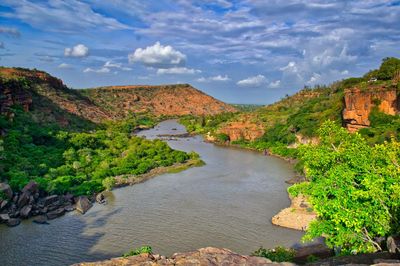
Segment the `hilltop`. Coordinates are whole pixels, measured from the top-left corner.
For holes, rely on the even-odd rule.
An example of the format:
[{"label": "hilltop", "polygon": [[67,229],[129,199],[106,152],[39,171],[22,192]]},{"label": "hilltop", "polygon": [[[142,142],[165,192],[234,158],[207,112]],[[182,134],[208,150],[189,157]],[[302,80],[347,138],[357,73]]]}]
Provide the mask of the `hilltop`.
[{"label": "hilltop", "polygon": [[114,86],[80,90],[81,94],[89,98],[98,106],[105,110],[115,118],[120,118],[125,116],[130,112],[139,113],[148,112],[157,116],[162,115],[172,116],[177,115],[186,115],[190,114],[197,115],[213,115],[224,112],[233,112],[237,110],[232,106],[222,102],[196,89],[188,84],[178,84],[174,85],[169,85],[151,86],[147,85],[127,86]]}]

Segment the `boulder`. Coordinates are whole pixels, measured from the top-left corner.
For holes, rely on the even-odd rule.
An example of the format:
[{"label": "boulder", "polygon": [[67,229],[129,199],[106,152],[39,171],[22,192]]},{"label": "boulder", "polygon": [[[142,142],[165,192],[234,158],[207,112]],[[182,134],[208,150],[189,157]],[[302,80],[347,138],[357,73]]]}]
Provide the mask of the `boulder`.
[{"label": "boulder", "polygon": [[75,208],[75,207],[71,205],[68,205],[64,207],[64,208],[66,212],[70,212],[76,209]]},{"label": "boulder", "polygon": [[43,205],[46,206],[47,206],[59,200],[59,196],[57,195],[50,195],[52,196],[48,196],[43,199]]},{"label": "boulder", "polygon": [[65,195],[63,195],[64,202],[71,202],[72,204],[74,196],[72,194],[68,193]]},{"label": "boulder", "polygon": [[102,204],[106,203],[106,201],[103,193],[98,193],[100,194],[97,194],[96,198],[96,202],[100,204]]},{"label": "boulder", "polygon": [[62,208],[57,209],[53,211],[47,213],[46,215],[49,220],[51,220],[59,217],[63,215],[64,215],[65,211],[65,210],[62,206]]},{"label": "boulder", "polygon": [[92,207],[92,204],[86,196],[82,196],[78,197],[76,205],[76,210],[84,214]]},{"label": "boulder", "polygon": [[2,192],[8,199],[12,199],[13,193],[12,189],[11,188],[8,184],[4,183],[0,183],[0,192]]},{"label": "boulder", "polygon": [[20,217],[23,218],[28,218],[30,214],[32,209],[32,205],[25,205],[20,211]]},{"label": "boulder", "polygon": [[30,194],[36,194],[34,193],[38,192],[38,184],[36,183],[37,182],[31,181],[22,189],[22,192],[30,192]]},{"label": "boulder", "polygon": [[0,206],[0,210],[3,210],[8,204],[8,200],[3,200],[2,202],[1,200]]},{"label": "boulder", "polygon": [[0,222],[6,222],[10,219],[9,215],[5,213],[6,214],[0,214]]},{"label": "boulder", "polygon": [[43,215],[39,215],[41,216],[35,217],[36,218],[32,221],[35,223],[40,224],[49,224],[47,221],[47,217]]},{"label": "boulder", "polygon": [[17,204],[19,208],[20,208],[28,204],[30,199],[30,192],[28,191],[26,191],[22,193],[19,197],[18,202]]},{"label": "boulder", "polygon": [[19,225],[21,221],[19,218],[11,218],[6,222],[7,226],[12,227]]},{"label": "boulder", "polygon": [[395,253],[400,252],[400,238],[395,238],[391,236],[390,235],[387,239],[387,248],[390,253]]}]

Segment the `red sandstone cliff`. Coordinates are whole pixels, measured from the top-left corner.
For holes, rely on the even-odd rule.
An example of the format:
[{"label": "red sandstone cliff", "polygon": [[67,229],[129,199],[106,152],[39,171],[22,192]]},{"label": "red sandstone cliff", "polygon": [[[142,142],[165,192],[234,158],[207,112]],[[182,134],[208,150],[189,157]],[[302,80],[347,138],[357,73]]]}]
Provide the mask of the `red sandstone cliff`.
[{"label": "red sandstone cliff", "polygon": [[261,124],[254,122],[250,121],[251,116],[245,115],[241,116],[241,120],[237,121],[229,122],[218,131],[218,133],[222,133],[228,135],[230,141],[235,141],[243,139],[244,140],[248,140],[253,141],[262,136],[266,132]]},{"label": "red sandstone cliff", "polygon": [[372,86],[365,90],[362,90],[358,88],[354,88],[345,90],[344,96],[345,108],[342,113],[345,126],[351,133],[363,128],[370,126],[369,116],[373,107],[376,105],[381,112],[391,115],[395,115],[399,112],[398,105],[398,100],[396,88],[382,86],[380,87]]}]

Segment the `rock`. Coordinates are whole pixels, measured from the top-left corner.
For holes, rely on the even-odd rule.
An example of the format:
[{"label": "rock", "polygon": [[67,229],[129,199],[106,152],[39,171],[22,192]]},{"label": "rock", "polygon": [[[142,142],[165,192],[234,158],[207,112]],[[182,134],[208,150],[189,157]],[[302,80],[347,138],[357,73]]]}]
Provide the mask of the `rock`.
[{"label": "rock", "polygon": [[50,195],[52,196],[48,196],[43,199],[43,205],[46,206],[47,206],[57,201],[58,201],[59,197],[58,195]]},{"label": "rock", "polygon": [[0,210],[3,210],[8,204],[8,200],[3,200],[0,205]]},{"label": "rock", "polygon": [[22,207],[29,203],[30,197],[30,192],[28,191],[23,192],[21,195],[20,195],[18,200],[18,204],[17,204],[20,209]]},{"label": "rock", "polygon": [[96,198],[96,202],[100,204],[102,204],[106,203],[106,201],[103,193],[98,193],[100,194],[97,194]]},{"label": "rock", "polygon": [[254,140],[261,137],[265,132],[264,127],[261,125],[250,121],[252,120],[245,116],[243,116],[241,120],[242,121],[237,121],[231,122],[222,127],[218,132],[219,133],[226,134],[229,138],[230,141],[236,141],[241,139],[253,141]]},{"label": "rock", "polygon": [[294,260],[296,263],[300,263],[303,264],[307,262],[307,258],[310,256],[314,256],[319,258],[322,259],[334,256],[334,254],[333,250],[328,247],[323,243],[317,243],[313,244],[310,244],[302,246],[295,248],[295,253]]},{"label": "rock", "polygon": [[34,193],[38,192],[38,184],[36,182],[32,181],[30,181],[22,190],[22,192],[29,192],[31,194],[36,194]]},{"label": "rock", "polygon": [[30,205],[25,205],[20,211],[20,217],[23,218],[28,218],[31,212],[32,208],[32,206]]},{"label": "rock", "polygon": [[82,196],[78,197],[76,205],[76,210],[84,214],[92,207],[92,204],[86,196]]},{"label": "rock", "polygon": [[281,265],[295,265],[290,263],[276,263],[272,264],[270,260],[265,258],[241,255],[226,249],[208,247],[206,248],[198,249],[197,251],[182,253],[176,253],[170,259],[163,256],[144,253],[140,255],[123,258],[116,258],[100,262],[94,262],[75,264],[75,266],[115,266],[122,265],[150,265],[154,266],[161,265],[171,266],[176,265],[187,266],[185,265],[200,266],[215,266],[222,265],[226,266],[231,265],[253,266],[257,265],[262,266],[272,265],[276,266]]},{"label": "rock", "polygon": [[15,202],[15,205],[18,201],[18,197],[19,199],[18,195],[16,195],[12,198],[14,199],[12,200],[14,204]]},{"label": "rock", "polygon": [[10,218],[11,217],[7,214],[0,214],[0,222],[7,222]]},{"label": "rock", "polygon": [[400,239],[389,236],[387,239],[387,248],[390,253],[393,253],[400,252]]},{"label": "rock", "polygon": [[73,202],[73,200],[74,196],[71,194],[69,193],[65,195],[64,194],[63,198],[65,202]]},{"label": "rock", "polygon": [[19,225],[21,221],[19,218],[11,218],[6,222],[7,226],[12,227]]},{"label": "rock", "polygon": [[35,223],[40,224],[49,224],[47,221],[47,217],[43,215],[39,215],[41,216],[35,217],[36,218],[32,221]]},{"label": "rock", "polygon": [[75,208],[75,207],[71,205],[68,205],[64,207],[64,208],[66,212],[70,212],[76,209]]},{"label": "rock", "polygon": [[63,215],[64,215],[65,211],[66,210],[62,207],[60,208],[55,210],[47,213],[46,215],[49,220],[51,220],[59,217]]},{"label": "rock", "polygon": [[369,127],[370,125],[369,115],[374,106],[378,107],[379,111],[389,115],[394,115],[398,113],[397,104],[397,93],[396,88],[388,88],[384,86],[371,86],[366,90],[358,88],[345,89],[344,94],[344,99],[345,107],[342,114],[344,124],[350,132],[355,132],[362,128]]},{"label": "rock", "polygon": [[8,199],[12,199],[13,193],[12,189],[11,188],[8,184],[4,183],[0,183],[0,192],[2,192]]},{"label": "rock", "polygon": [[310,209],[305,197],[300,195],[291,199],[291,206],[282,210],[276,215],[272,219],[272,224],[280,226],[290,228],[303,231],[306,230],[311,222],[317,218],[316,214]]}]

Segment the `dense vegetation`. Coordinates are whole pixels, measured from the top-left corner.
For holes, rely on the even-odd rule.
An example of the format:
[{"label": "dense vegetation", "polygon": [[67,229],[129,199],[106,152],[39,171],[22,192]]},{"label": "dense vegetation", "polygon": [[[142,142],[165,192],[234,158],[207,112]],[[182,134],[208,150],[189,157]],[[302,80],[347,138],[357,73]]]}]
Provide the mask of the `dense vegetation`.
[{"label": "dense vegetation", "polygon": [[149,127],[154,125],[156,121],[146,116],[140,115],[133,116],[121,122],[109,122],[93,130],[87,132],[67,131],[62,130],[57,124],[40,124],[32,119],[31,114],[17,107],[13,109],[14,117],[12,121],[4,116],[0,116],[0,127],[5,133],[1,140],[0,155],[2,162],[0,169],[0,174],[2,181],[7,180],[14,190],[19,190],[31,180],[35,180],[42,189],[50,193],[62,194],[70,191],[76,195],[89,194],[113,187],[113,176],[122,175],[131,175],[138,176],[160,166],[170,166],[176,163],[182,163],[192,158],[197,158],[197,154],[190,154],[180,151],[172,150],[166,143],[159,140],[150,141],[136,136],[132,136],[132,132],[139,126]]},{"label": "dense vegetation", "polygon": [[302,146],[300,150],[300,156],[305,168],[309,182],[299,184],[290,188],[289,192],[293,195],[300,193],[308,195],[314,210],[319,218],[311,224],[304,239],[311,239],[315,237],[324,236],[328,245],[332,247],[340,247],[341,253],[345,254],[376,251],[381,249],[380,243],[376,242],[376,237],[386,236],[400,232],[400,167],[398,163],[400,159],[400,143],[393,138],[391,141],[371,146],[359,133],[351,134],[331,121],[326,121],[319,130],[320,144]]},{"label": "dense vegetation", "polygon": [[179,122],[186,127],[186,130],[191,133],[204,134],[208,132],[215,133],[219,126],[223,123],[233,118],[238,114],[234,113],[222,113],[215,115],[196,116],[190,115],[184,116],[180,118]]}]

